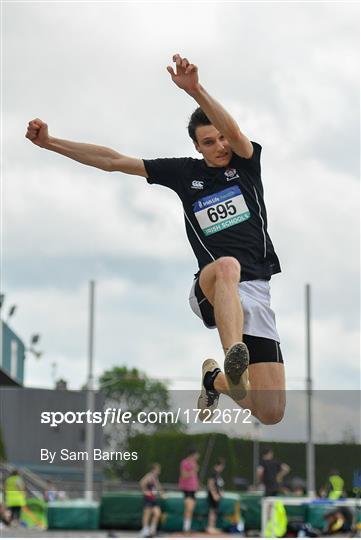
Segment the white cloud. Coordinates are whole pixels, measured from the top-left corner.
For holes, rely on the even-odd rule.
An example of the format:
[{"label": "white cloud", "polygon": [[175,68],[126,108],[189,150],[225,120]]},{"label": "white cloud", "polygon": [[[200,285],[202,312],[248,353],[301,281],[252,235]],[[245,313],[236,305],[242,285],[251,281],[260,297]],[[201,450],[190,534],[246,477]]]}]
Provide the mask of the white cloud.
[{"label": "white cloud", "polygon": [[[115,173],[110,178],[109,174],[100,172],[96,180],[82,170],[75,170],[70,176],[55,169],[46,167],[36,173],[32,171],[25,176],[18,171],[7,174],[7,184],[4,189],[6,209],[6,228],[5,232],[7,257],[14,258],[33,256],[53,257],[57,256],[70,257],[95,254],[99,257],[109,255],[117,256],[120,252],[126,255],[183,258],[187,256],[183,238],[183,221],[180,203],[175,195],[164,189],[154,189],[147,184],[145,179],[134,178],[130,179]],[[31,223],[31,243],[24,243],[23,233]]]}]

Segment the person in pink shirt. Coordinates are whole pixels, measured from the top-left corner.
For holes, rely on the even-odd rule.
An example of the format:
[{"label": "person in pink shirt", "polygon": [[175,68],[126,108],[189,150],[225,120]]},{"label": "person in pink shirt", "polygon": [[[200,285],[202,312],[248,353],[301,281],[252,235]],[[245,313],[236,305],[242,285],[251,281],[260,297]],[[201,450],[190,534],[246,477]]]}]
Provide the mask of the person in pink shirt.
[{"label": "person in pink shirt", "polygon": [[199,487],[198,472],[199,467],[198,462],[199,454],[196,449],[190,449],[187,454],[186,458],[183,459],[180,464],[179,488],[184,492],[184,509],[183,532],[190,532],[192,518],[195,505],[195,494]]}]

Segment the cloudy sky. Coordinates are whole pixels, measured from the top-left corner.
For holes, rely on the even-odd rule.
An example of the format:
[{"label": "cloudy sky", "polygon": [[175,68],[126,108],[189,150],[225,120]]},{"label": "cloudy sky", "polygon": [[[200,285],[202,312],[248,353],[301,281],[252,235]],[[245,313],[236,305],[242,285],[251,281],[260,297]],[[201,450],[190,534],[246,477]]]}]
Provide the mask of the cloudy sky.
[{"label": "cloudy sky", "polygon": [[319,389],[358,389],[360,384],[359,339],[359,3],[245,2],[112,2],[4,2],[2,16],[3,51],[2,74],[3,137],[2,201],[2,287],[6,295],[5,311],[14,302],[19,308],[10,326],[27,342],[31,334],[39,331],[44,355],[39,362],[29,356],[26,361],[26,385],[52,388],[55,378],[65,377],[72,389],[80,388],[86,377],[88,280],[96,279],[96,319],[95,374],[122,363],[172,381],[172,388],[198,388],[200,363],[208,356],[222,357],[216,331],[208,331],[189,309],[188,296],[197,263],[186,240],[180,201],[169,189],[148,185],[144,179],[92,169],[34,146],[24,136],[28,121],[38,116],[48,123],[50,133],[56,137],[108,146],[126,154],[146,158],[196,155],[185,128],[196,103],[172,83],[166,69],[174,52],[179,52],[198,65],[202,85],[232,113],[245,133],[263,146],[262,167],[270,234],[282,263],[283,272],[272,279],[272,292],[290,389],[303,389],[305,374],[304,286],[308,281],[312,287],[313,386]]}]

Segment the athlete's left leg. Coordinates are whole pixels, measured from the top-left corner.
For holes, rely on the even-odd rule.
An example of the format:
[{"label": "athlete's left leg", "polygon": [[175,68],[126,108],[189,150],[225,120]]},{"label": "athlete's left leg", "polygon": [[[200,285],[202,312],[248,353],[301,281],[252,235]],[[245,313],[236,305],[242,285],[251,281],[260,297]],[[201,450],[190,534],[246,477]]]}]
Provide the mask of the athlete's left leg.
[{"label": "athlete's left leg", "polygon": [[158,506],[154,506],[152,509],[152,517],[150,527],[150,534],[155,537],[157,529],[158,525],[161,515],[161,508]]},{"label": "athlete's left leg", "polygon": [[149,522],[151,515],[151,507],[147,506],[146,505],[143,509],[142,524],[142,529],[140,533],[141,536],[148,536],[149,532]]},{"label": "athlete's left leg", "polygon": [[191,525],[195,503],[196,503],[195,498],[194,498],[190,496],[185,496],[184,503],[183,527],[183,532],[189,532],[191,529]]},{"label": "athlete's left leg", "polygon": [[[285,390],[285,373],[283,364],[276,362],[258,362],[249,365],[249,375],[250,389],[245,399],[237,402],[242,408],[250,410],[252,414],[263,424],[275,424],[281,421],[284,415],[286,401]],[[225,377],[223,373],[219,373],[215,379],[214,383],[214,387],[217,392],[229,395],[229,388]]]},{"label": "athlete's left leg", "polygon": [[[249,379],[248,393],[245,398],[235,402],[242,407],[250,409],[252,414],[265,424],[276,424],[282,420],[285,408],[285,374],[281,350],[278,340],[259,337],[243,333],[243,339],[248,348],[250,356],[250,364],[247,371]],[[250,282],[247,286],[248,290],[244,300],[243,308],[246,316],[252,317],[253,325],[255,320],[258,324],[256,330],[261,330],[264,326],[269,327],[274,316],[270,308],[269,293],[264,285]],[[200,399],[198,402],[199,408],[212,409],[212,403],[219,403],[217,393],[223,393],[234,399],[234,395],[228,381],[218,365],[214,360],[208,360],[210,372],[202,372],[202,387]],[[197,282],[195,282],[191,290],[190,301],[191,308],[203,321],[208,328],[216,327],[213,307],[201,288],[197,288]],[[248,297],[252,294],[252,305],[248,306]],[[254,308],[254,302],[260,307],[258,313]],[[213,265],[208,265],[202,272],[206,272]],[[278,334],[274,325],[274,335]],[[204,395],[208,399],[201,399]]]}]

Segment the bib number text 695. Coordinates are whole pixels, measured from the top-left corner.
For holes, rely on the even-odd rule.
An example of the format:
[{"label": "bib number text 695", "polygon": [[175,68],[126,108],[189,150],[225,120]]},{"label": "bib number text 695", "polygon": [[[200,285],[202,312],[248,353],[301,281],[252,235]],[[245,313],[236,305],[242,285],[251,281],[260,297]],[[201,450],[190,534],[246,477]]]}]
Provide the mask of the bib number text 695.
[{"label": "bib number text 695", "polygon": [[232,199],[223,203],[219,204],[214,207],[208,208],[207,213],[208,217],[212,223],[216,223],[220,219],[225,219],[228,215],[232,216],[236,214],[236,208],[233,203]]}]

